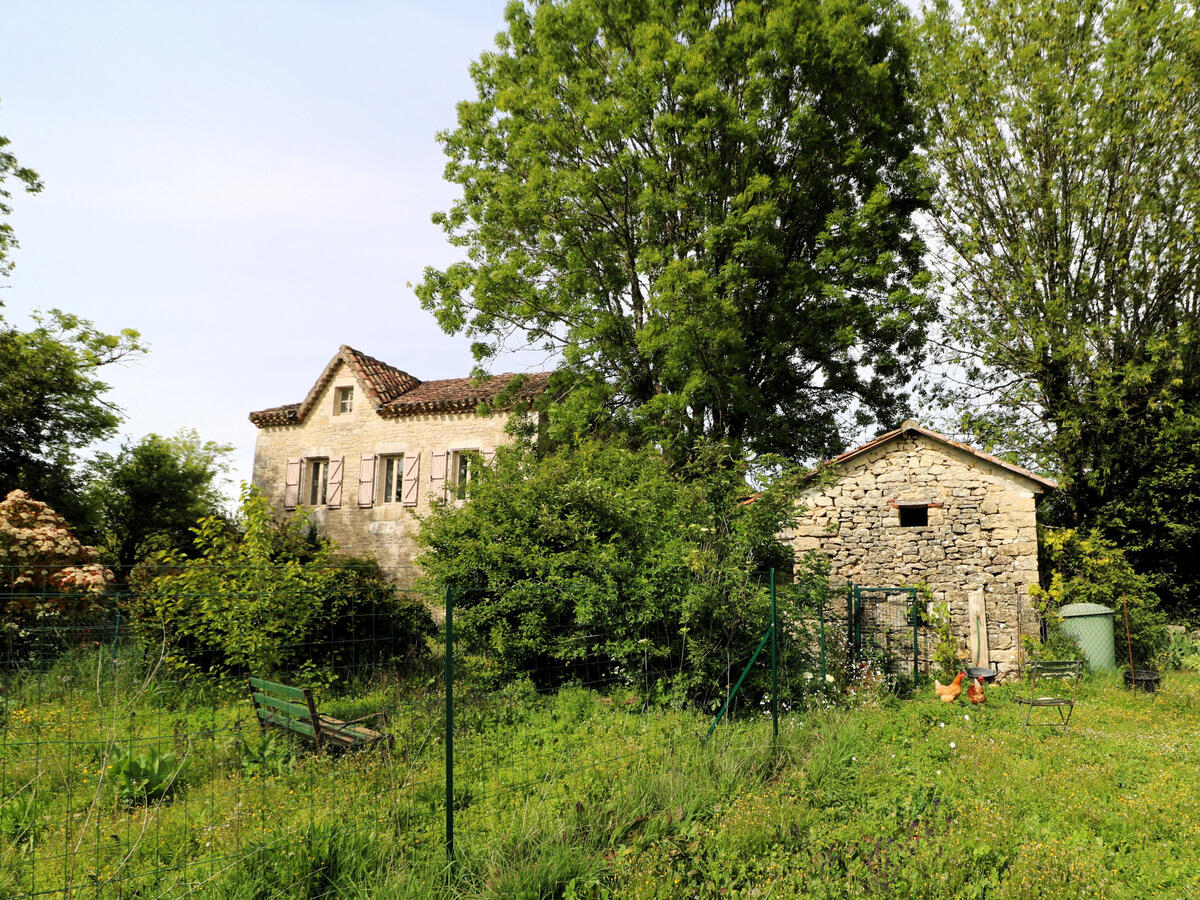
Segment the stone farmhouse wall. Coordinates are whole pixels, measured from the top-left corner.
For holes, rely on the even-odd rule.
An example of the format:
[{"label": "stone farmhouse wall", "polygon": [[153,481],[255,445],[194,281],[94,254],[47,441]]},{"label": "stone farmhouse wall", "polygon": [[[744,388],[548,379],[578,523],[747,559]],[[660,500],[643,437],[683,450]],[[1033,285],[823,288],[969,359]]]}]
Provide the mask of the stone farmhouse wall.
[{"label": "stone farmhouse wall", "polygon": [[[411,568],[419,551],[415,539],[419,517],[428,513],[432,503],[453,496],[456,452],[477,450],[483,459],[510,440],[505,432],[508,414],[478,415],[474,410],[419,413],[382,418],[366,399],[352,369],[343,363],[336,367],[303,421],[293,424],[259,426],[252,481],[265,492],[277,514],[283,517],[296,508],[308,511],[322,532],[348,553],[374,556],[400,583],[409,583],[416,574]],[[311,504],[311,465],[314,460],[328,460],[330,481],[341,463],[340,496],[327,486],[327,503]],[[404,492],[400,500],[383,496],[387,458],[404,467]],[[338,411],[339,389],[352,388],[355,398],[350,412]],[[289,498],[289,479],[294,482]]]},{"label": "stone farmhouse wall", "polygon": [[[862,586],[930,586],[934,603],[947,602],[965,666],[973,665],[978,639],[984,658],[1004,676],[1019,667],[1019,638],[1039,626],[1029,601],[1029,588],[1038,581],[1036,502],[1049,483],[922,430],[901,428],[894,437],[832,466],[833,481],[815,479],[798,500],[803,509],[791,538],[797,555],[814,550],[829,556],[834,583],[852,582]],[[926,524],[901,523],[904,509],[925,510]],[[831,614],[847,618],[846,604],[835,604]],[[922,643],[932,639],[927,630]],[[983,633],[975,635],[977,621]]]}]

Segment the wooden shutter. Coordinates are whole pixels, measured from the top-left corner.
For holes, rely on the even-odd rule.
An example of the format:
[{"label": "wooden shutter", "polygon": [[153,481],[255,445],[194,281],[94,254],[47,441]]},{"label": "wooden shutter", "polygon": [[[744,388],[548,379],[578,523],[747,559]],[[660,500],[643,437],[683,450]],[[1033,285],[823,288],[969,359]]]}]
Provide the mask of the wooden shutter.
[{"label": "wooden shutter", "polygon": [[495,459],[496,453],[496,449],[490,449],[482,451],[482,461],[484,465],[490,467]]},{"label": "wooden shutter", "polygon": [[403,475],[403,486],[402,501],[404,506],[415,507],[418,501],[419,491],[419,473],[420,453],[409,455],[403,457],[404,470]]},{"label": "wooden shutter", "polygon": [[331,457],[329,463],[326,506],[330,508],[340,508],[342,501],[342,485],[343,479],[344,457]]},{"label": "wooden shutter", "polygon": [[284,506],[288,509],[294,509],[298,506],[301,468],[302,462],[300,458],[294,458],[287,461],[285,484]]},{"label": "wooden shutter", "polygon": [[431,490],[435,498],[445,499],[445,493],[448,459],[448,451],[435,451],[432,455],[431,482]]},{"label": "wooden shutter", "polygon": [[374,454],[362,454],[360,461],[360,470],[358,492],[358,506],[363,507],[372,507],[374,498],[376,459]]}]

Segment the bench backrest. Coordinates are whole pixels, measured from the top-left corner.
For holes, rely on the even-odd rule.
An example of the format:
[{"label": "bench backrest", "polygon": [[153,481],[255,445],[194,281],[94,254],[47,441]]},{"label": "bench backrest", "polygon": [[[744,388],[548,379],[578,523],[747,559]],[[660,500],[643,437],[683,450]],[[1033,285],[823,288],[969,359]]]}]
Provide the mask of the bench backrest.
[{"label": "bench backrest", "polygon": [[1068,660],[1066,661],[1037,661],[1030,663],[1029,672],[1036,678],[1078,678],[1082,672],[1083,662],[1078,660]]},{"label": "bench backrest", "polygon": [[311,740],[320,748],[322,738],[319,721],[311,691],[307,688],[298,688],[269,681],[251,676],[248,680],[251,694],[257,716],[261,725],[272,725],[290,730]]}]

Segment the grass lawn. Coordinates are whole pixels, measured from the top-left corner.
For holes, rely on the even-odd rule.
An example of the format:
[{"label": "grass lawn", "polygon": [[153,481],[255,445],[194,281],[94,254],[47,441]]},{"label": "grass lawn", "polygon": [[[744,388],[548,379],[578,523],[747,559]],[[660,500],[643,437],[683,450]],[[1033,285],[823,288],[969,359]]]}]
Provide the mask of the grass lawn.
[{"label": "grass lawn", "polygon": [[[786,716],[773,748],[769,720],[737,721],[700,744],[708,720],[694,713],[643,710],[629,698],[568,689],[548,698],[517,688],[463,702],[456,741],[456,866],[445,868],[442,736],[437,706],[401,685],[381,685],[352,703],[389,705],[398,749],[320,758],[283,739],[264,742],[248,722],[249,704],[235,695],[193,710],[147,693],[116,702],[71,676],[8,691],[0,754],[5,804],[0,810],[0,898],[71,888],[71,896],[602,897],[1194,897],[1200,886],[1200,675],[1170,673],[1158,695],[1128,694],[1114,677],[1081,682],[1071,732],[1021,727],[1021,684],[990,687],[986,707],[941,704],[930,690],[907,702],[864,689],[846,708],[819,708]],[[122,782],[107,768],[125,746],[185,764],[178,781],[161,800],[141,803],[121,797]],[[335,713],[352,711],[350,698],[321,704]]]}]

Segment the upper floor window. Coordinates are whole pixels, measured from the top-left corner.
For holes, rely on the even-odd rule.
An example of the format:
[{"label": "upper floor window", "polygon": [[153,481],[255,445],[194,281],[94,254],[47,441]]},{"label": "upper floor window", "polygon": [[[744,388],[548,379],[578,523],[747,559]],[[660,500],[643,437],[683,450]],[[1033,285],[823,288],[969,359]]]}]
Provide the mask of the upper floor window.
[{"label": "upper floor window", "polygon": [[336,388],[335,393],[335,415],[347,414],[353,411],[353,398],[354,388],[350,386]]},{"label": "upper floor window", "polygon": [[923,527],[929,525],[928,506],[899,506],[899,523],[901,527]]}]

